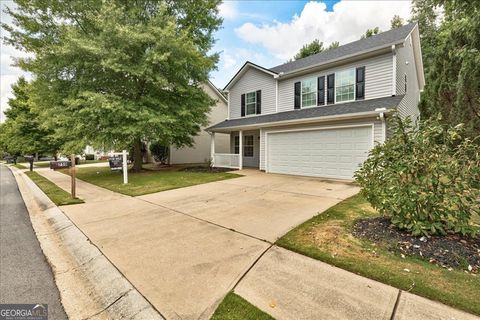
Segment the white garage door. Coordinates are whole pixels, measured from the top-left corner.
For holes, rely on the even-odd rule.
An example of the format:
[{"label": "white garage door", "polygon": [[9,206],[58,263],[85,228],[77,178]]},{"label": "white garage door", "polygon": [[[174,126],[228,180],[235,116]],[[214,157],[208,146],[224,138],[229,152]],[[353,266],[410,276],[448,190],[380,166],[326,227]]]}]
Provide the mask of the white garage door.
[{"label": "white garage door", "polygon": [[372,133],[372,126],[360,127],[305,131],[300,131],[276,133],[269,133],[267,140],[267,152],[268,172],[321,177],[348,179],[352,179],[354,173],[362,162],[367,158],[368,152],[372,147],[373,142]]}]

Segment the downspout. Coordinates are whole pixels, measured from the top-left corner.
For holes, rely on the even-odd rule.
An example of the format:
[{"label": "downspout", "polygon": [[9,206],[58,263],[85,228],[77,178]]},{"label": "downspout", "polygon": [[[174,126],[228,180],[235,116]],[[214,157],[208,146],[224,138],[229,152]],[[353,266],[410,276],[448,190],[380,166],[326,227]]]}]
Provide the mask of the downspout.
[{"label": "downspout", "polygon": [[385,142],[387,137],[386,118],[385,112],[387,111],[386,108],[378,108],[374,110],[378,112],[379,112],[379,117],[381,121],[382,129],[382,143],[384,143]]}]

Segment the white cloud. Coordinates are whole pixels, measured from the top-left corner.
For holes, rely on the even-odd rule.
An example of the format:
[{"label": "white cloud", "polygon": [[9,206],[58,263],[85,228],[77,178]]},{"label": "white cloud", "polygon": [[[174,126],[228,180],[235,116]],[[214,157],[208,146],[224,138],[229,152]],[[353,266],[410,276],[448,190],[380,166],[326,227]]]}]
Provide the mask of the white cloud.
[{"label": "white cloud", "polygon": [[233,1],[224,1],[220,4],[219,9],[219,14],[222,18],[227,19],[233,19],[237,17],[238,15],[237,3]]},{"label": "white cloud", "polygon": [[303,45],[317,38],[327,44],[337,40],[342,44],[357,40],[369,28],[378,27],[382,30],[390,30],[390,19],[396,14],[406,20],[410,15],[411,2],[407,1],[349,1],[343,0],[333,6],[333,11],[328,13],[326,3],[311,1],[305,5],[300,15],[293,16],[291,20],[285,23],[276,21],[270,24],[256,25],[250,22],[244,24],[235,30],[236,34],[246,42],[263,46],[274,56],[285,61],[292,57]]}]

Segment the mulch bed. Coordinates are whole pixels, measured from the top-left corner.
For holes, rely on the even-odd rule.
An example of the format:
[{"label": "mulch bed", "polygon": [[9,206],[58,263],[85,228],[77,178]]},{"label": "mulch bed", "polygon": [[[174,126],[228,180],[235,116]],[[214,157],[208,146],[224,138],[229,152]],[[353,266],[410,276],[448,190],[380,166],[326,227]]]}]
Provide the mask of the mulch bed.
[{"label": "mulch bed", "polygon": [[184,168],[178,171],[189,172],[194,172],[213,173],[220,173],[232,171],[235,171],[235,169],[227,168],[215,167],[197,166],[193,166],[195,167],[190,167]]},{"label": "mulch bed", "polygon": [[386,245],[389,250],[405,255],[420,257],[432,263],[435,263],[445,268],[458,268],[467,270],[473,273],[477,273],[480,269],[480,237],[473,238],[450,234],[443,236],[415,237],[391,224],[390,219],[386,217],[378,217],[376,218],[367,218],[358,220],[353,228],[353,235],[361,238],[365,238],[376,243],[381,243]]}]

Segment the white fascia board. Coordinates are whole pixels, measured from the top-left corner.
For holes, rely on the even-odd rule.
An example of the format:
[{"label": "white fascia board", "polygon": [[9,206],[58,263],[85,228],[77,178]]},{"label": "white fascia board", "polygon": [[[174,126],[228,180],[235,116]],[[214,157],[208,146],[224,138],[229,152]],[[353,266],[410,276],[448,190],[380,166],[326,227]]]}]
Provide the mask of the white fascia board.
[{"label": "white fascia board", "polygon": [[229,90],[248,69],[249,68],[254,68],[260,71],[270,75],[275,78],[279,75],[278,74],[260,66],[254,64],[248,61],[247,61],[234,76],[225,87],[224,90]]},{"label": "white fascia board", "polygon": [[268,122],[246,125],[224,128],[219,128],[212,131],[219,132],[228,132],[241,130],[254,129],[279,126],[290,125],[304,124],[318,122],[325,122],[329,121],[342,120],[357,119],[361,118],[377,116],[381,113],[388,113],[393,111],[393,109],[388,109],[383,108],[373,111],[356,113],[352,113],[343,115],[338,115],[326,116],[311,118],[300,119],[288,120],[273,122]]}]

